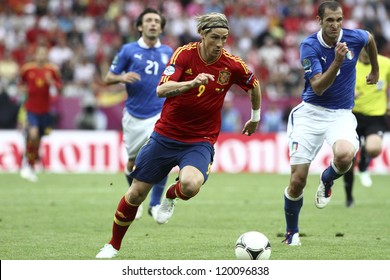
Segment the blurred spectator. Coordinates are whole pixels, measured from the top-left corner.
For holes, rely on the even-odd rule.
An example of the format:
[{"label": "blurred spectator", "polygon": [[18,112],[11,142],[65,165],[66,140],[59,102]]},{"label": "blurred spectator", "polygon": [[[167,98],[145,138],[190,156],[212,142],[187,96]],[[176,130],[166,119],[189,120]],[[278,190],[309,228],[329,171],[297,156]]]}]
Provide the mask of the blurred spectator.
[{"label": "blurred spectator", "polygon": [[3,57],[1,58],[0,59],[0,92],[5,92],[13,97],[15,97],[17,93],[16,90],[16,81],[18,77],[19,71],[19,66],[12,57],[10,51],[6,50]]},{"label": "blurred spectator", "polygon": [[221,131],[224,132],[237,132],[235,133],[241,132],[242,128],[242,119],[240,113],[234,106],[233,97],[233,95],[230,91],[226,96],[223,104],[222,113],[222,122]]},{"label": "blurred spectator", "polygon": [[110,1],[108,8],[105,14],[105,18],[112,21],[118,18],[122,12],[124,7],[124,0],[114,0]]},{"label": "blurred spectator", "polygon": [[68,84],[74,81],[74,67],[73,58],[72,60],[68,60],[64,61],[60,69],[62,78],[64,83],[64,84]]},{"label": "blurred spectator", "polygon": [[280,108],[279,109],[275,103],[271,103],[268,107],[264,113],[262,120],[262,124],[261,127],[263,132],[268,132],[266,133],[273,132],[278,132],[286,129],[283,124],[283,112]]},{"label": "blurred spectator", "polygon": [[224,6],[222,2],[218,0],[211,0],[209,1],[205,1],[203,12],[204,13],[209,13],[213,12],[222,13],[224,12]]},{"label": "blurred spectator", "polygon": [[65,62],[70,60],[73,58],[74,54],[73,50],[67,45],[67,38],[61,35],[56,38],[55,44],[54,46],[50,48],[48,56],[49,56],[49,61],[55,64],[60,68],[62,67]]},{"label": "blurred spectator", "polygon": [[72,48],[78,47],[82,45],[83,39],[83,34],[77,30],[77,29],[74,25],[73,27],[70,31],[66,33],[66,39],[68,43],[68,45]]},{"label": "blurred spectator", "polygon": [[276,66],[279,62],[283,60],[283,49],[278,45],[276,43],[273,37],[269,35],[264,38],[264,45],[260,47],[258,51],[258,55],[260,59],[260,61],[270,69],[271,69]]},{"label": "blurred spectator", "polygon": [[91,85],[98,79],[96,66],[92,61],[92,60],[82,53],[79,58],[77,60],[74,65],[74,82],[79,85],[84,84]]},{"label": "blurred spectator", "polygon": [[40,26],[40,19],[41,18],[37,17],[34,19],[34,23],[32,27],[26,30],[26,37],[27,43],[28,43],[32,45],[37,45],[41,37],[42,38],[49,38],[49,32],[45,29]]},{"label": "blurred spectator", "polygon": [[84,130],[105,130],[107,127],[107,117],[96,105],[91,103],[83,107],[81,112],[76,116],[76,128]]},{"label": "blurred spectator", "polygon": [[0,129],[15,129],[17,125],[17,120],[19,108],[19,106],[16,102],[12,101],[10,97],[5,90],[1,90],[3,91],[0,91]]},{"label": "blurred spectator", "polygon": [[[299,58],[299,45],[303,38],[317,30],[318,22],[312,18],[316,13],[318,1],[270,1],[226,0],[222,1],[212,0],[131,0],[90,1],[82,0],[42,0],[38,1],[26,0],[1,1],[0,10],[0,58],[6,50],[10,52],[15,61],[19,66],[32,59],[37,45],[45,45],[51,48],[50,60],[60,66],[63,79],[66,85],[65,95],[80,97],[84,95],[79,89],[79,61],[79,54],[83,53],[94,66],[99,77],[106,72],[107,61],[111,62],[119,47],[126,42],[138,40],[138,32],[133,23],[138,15],[147,6],[159,9],[170,18],[160,40],[174,49],[188,42],[199,40],[194,16],[211,11],[223,12],[228,16],[231,26],[229,39],[225,46],[229,50],[237,53],[248,61],[249,68],[253,70],[264,86],[264,98],[276,103],[282,98],[299,97],[302,91],[302,73]],[[351,0],[342,1],[346,27],[369,29],[374,34],[379,52],[386,56],[390,55],[390,1],[362,1]],[[89,91],[95,92],[94,85],[100,81],[95,77],[93,82],[88,81]],[[65,44],[73,53],[59,49],[63,42],[60,37],[64,37]],[[7,92],[13,98],[12,90]],[[88,71],[83,69],[84,74]]]}]

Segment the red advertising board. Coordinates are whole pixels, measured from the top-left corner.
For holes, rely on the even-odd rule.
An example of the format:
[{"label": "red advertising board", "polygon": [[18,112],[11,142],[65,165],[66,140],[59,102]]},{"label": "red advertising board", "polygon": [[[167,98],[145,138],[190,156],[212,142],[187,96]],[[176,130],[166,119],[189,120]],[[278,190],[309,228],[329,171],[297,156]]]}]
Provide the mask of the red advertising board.
[{"label": "red advertising board", "polygon": [[[125,149],[122,140],[122,133],[115,131],[93,131],[55,130],[51,135],[44,138],[42,142],[41,157],[41,167],[50,172],[121,172],[127,160]],[[289,162],[287,138],[285,133],[269,134],[254,134],[250,137],[238,134],[226,134],[222,133],[215,146],[216,151],[212,171],[234,173],[242,172],[261,173],[289,173],[290,168]],[[0,130],[0,172],[18,172],[23,149],[23,135],[17,130]],[[371,162],[371,172],[384,173],[390,173],[390,135],[388,132],[384,138],[382,154]],[[330,148],[325,144],[311,165],[311,172],[319,172],[328,166],[332,156]]]}]

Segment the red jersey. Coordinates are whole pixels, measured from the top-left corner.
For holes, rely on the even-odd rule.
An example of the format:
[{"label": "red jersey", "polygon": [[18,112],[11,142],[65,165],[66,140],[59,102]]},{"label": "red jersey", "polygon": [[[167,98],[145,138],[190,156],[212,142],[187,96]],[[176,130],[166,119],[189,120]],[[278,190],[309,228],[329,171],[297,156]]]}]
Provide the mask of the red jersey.
[{"label": "red jersey", "polygon": [[221,112],[225,96],[232,85],[236,84],[246,92],[258,84],[258,80],[243,61],[239,57],[234,56],[223,49],[219,58],[214,62],[210,64],[206,63],[201,57],[200,52],[200,43],[196,42],[178,48],[171,57],[170,61],[161,78],[160,84],[170,81],[186,81],[193,80],[199,73],[208,73],[215,76],[215,81],[209,80],[208,84],[193,88],[182,94],[174,97],[167,97],[163,107],[160,119],[156,122],[155,131],[162,135],[178,141],[190,143],[197,142],[205,142],[215,143],[220,132],[221,126]]},{"label": "red jersey", "polygon": [[40,67],[37,63],[31,62],[26,64],[22,66],[20,74],[22,83],[26,84],[27,88],[27,98],[25,103],[25,107],[27,111],[38,114],[42,114],[50,112],[50,88],[48,80],[54,80],[56,88],[59,89],[61,86],[60,73],[57,66],[47,63]]}]

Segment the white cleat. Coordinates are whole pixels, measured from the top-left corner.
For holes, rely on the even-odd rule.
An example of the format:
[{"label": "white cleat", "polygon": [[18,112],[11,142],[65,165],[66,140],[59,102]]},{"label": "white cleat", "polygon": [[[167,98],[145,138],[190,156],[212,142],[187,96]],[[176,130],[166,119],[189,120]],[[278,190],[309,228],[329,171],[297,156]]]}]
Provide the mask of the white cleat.
[{"label": "white cleat", "polygon": [[149,215],[153,217],[152,218],[156,221],[157,212],[159,207],[161,206],[159,205],[154,205],[156,206],[149,207],[148,212]]},{"label": "white cleat", "polygon": [[173,199],[170,199],[165,197],[162,201],[161,205],[158,208],[156,212],[156,216],[155,218],[156,222],[160,224],[164,224],[167,223],[172,216],[174,211],[175,203],[176,205],[177,198]]},{"label": "white cleat", "polygon": [[37,176],[32,168],[28,166],[21,168],[20,174],[22,178],[34,183],[37,182],[38,179]]},{"label": "white cleat", "polygon": [[315,195],[315,204],[317,208],[321,209],[327,206],[331,199],[332,192],[330,187],[327,188],[324,184],[322,180],[322,172],[320,176],[320,182],[317,191]]},{"label": "white cleat", "polygon": [[359,175],[361,184],[365,187],[371,187],[373,183],[369,172],[365,171],[364,172],[360,172],[360,174]]},{"label": "white cleat", "polygon": [[109,259],[113,258],[117,256],[119,251],[114,248],[111,244],[105,244],[104,246],[96,256],[96,258],[101,259],[105,259],[105,258]]},{"label": "white cleat", "polygon": [[143,213],[143,204],[140,204],[137,211],[135,218],[135,220],[138,220],[142,217]]},{"label": "white cleat", "polygon": [[287,232],[285,236],[285,240],[283,240],[283,244],[284,243],[290,246],[301,246],[300,238],[299,237],[299,233],[291,233]]}]

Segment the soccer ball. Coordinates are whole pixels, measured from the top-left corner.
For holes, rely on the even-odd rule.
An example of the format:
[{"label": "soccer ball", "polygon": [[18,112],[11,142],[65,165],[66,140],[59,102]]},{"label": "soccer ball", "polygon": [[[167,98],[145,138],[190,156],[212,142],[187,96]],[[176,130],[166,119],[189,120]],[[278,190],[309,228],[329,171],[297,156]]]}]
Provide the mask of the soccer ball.
[{"label": "soccer ball", "polygon": [[268,238],[263,234],[259,232],[255,231],[250,231],[241,235],[236,242],[235,247],[235,255],[238,260],[269,260],[271,253],[271,246]]}]

